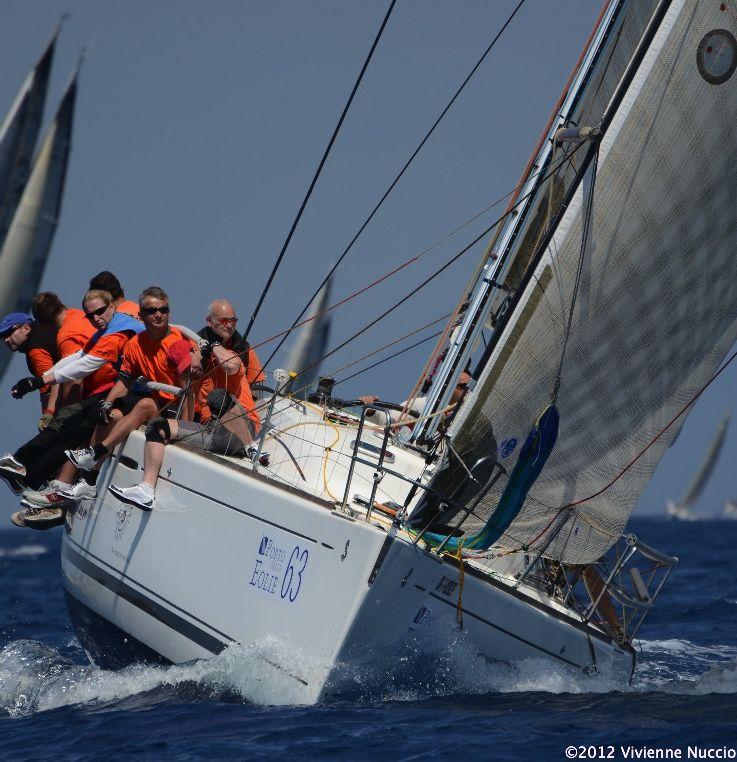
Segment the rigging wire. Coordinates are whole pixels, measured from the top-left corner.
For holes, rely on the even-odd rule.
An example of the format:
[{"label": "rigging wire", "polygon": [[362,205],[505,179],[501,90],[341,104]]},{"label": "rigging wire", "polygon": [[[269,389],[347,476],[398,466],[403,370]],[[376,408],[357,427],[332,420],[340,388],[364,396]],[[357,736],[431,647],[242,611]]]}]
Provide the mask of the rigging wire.
[{"label": "rigging wire", "polygon": [[273,267],[243,335],[245,341],[246,340],[259,312],[285,254],[294,233],[340,130],[360,84],[371,60],[391,14],[396,4],[396,0],[391,0],[391,2],[352,90],[315,173]]},{"label": "rigging wire", "polygon": [[263,365],[264,369],[273,359],[289,335],[296,327],[317,295],[333,274],[366,228],[416,157],[422,149],[492,49],[519,11],[525,0],[519,0],[517,5],[452,97],[389,186],[320,284],[304,306],[292,325],[269,356]]}]

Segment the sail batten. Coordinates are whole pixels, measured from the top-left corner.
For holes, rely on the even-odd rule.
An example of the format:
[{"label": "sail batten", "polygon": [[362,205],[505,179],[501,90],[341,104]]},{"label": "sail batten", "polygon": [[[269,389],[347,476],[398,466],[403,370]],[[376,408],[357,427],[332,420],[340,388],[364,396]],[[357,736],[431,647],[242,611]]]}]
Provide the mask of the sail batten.
[{"label": "sail batten", "polygon": [[[628,469],[624,469],[659,433],[710,377],[737,338],[737,178],[736,97],[733,80],[724,86],[708,84],[698,69],[696,52],[703,37],[726,20],[719,10],[692,0],[676,0],[664,6],[654,34],[601,139],[585,277],[586,298],[576,302],[557,403],[560,411],[560,431],[556,447],[501,546],[510,547],[539,536],[564,505],[578,504],[546,553],[567,563],[588,563],[600,557],[618,536],[676,431],[667,431]],[[562,350],[564,329],[572,300],[582,236],[583,194],[580,184],[526,280],[515,308],[452,429],[454,448],[472,462],[481,454],[495,449],[505,466],[513,466],[527,431],[548,402]],[[504,478],[483,499],[475,512],[491,516],[505,487]],[[477,529],[471,520],[466,531]]]}]

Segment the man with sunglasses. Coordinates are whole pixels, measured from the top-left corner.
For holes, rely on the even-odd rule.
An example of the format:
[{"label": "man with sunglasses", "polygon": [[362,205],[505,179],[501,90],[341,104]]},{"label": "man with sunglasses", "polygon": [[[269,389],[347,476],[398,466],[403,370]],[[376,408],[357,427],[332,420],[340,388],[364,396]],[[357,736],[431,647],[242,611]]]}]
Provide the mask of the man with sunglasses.
[{"label": "man with sunglasses", "polygon": [[[0,337],[11,352],[19,352],[25,355],[26,363],[31,374],[40,376],[60,359],[56,339],[58,329],[55,324],[36,321],[31,315],[24,313],[11,313],[0,321]],[[57,405],[58,387],[48,388],[42,387],[39,391],[41,401],[42,415],[38,425],[41,432],[46,428],[53,418]]]},{"label": "man with sunglasses", "polygon": [[[125,347],[117,380],[100,408],[99,423],[92,438],[92,445],[83,449],[66,451],[66,456],[82,473],[82,478],[72,488],[61,490],[62,495],[74,500],[95,497],[97,476],[102,462],[109,456],[113,448],[126,439],[129,434],[166,410],[175,414],[177,397],[167,391],[152,391],[149,396],[135,398],[129,393],[136,379],[142,375],[148,380],[171,386],[177,386],[178,372],[171,360],[171,350],[173,345],[184,340],[179,330],[169,325],[170,306],[167,294],[158,287],[153,286],[144,290],[139,298],[140,316],[146,329],[130,340]],[[192,368],[195,374],[201,370],[198,357]]]},{"label": "man with sunglasses", "polygon": [[[66,448],[78,446],[88,441],[95,428],[94,414],[102,401],[102,397],[114,384],[124,348],[130,339],[143,330],[143,324],[126,314],[116,312],[111,293],[99,290],[91,290],[86,293],[82,303],[85,318],[95,332],[82,348],[63,358],[39,376],[32,376],[22,379],[11,388],[11,395],[17,399],[44,385],[57,385],[70,382],[81,382],[81,399],[62,408],[47,436],[39,436],[19,449],[13,456],[5,455],[0,461],[0,473],[13,476],[31,488],[23,493],[22,506],[26,509],[22,516],[22,524],[29,526],[46,524],[62,519],[61,509],[71,502],[59,490],[71,488],[76,476],[76,468],[67,461],[64,452]],[[45,489],[37,490],[41,483],[58,472],[58,476]]]},{"label": "man with sunglasses", "polygon": [[236,354],[242,363],[248,385],[260,384],[266,379],[259,359],[255,351],[236,329],[238,320],[233,305],[225,299],[219,299],[212,302],[208,307],[206,318],[206,325],[197,333],[214,348],[214,352],[216,359],[222,355],[218,347],[222,348]]}]

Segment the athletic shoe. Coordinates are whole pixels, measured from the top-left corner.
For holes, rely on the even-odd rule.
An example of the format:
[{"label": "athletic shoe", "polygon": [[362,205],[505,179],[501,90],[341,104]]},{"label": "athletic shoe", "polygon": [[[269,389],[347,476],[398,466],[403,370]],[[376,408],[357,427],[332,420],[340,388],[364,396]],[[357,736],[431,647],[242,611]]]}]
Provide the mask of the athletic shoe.
[{"label": "athletic shoe", "polygon": [[70,500],[75,503],[83,499],[93,499],[97,496],[96,485],[91,485],[82,479],[75,484],[66,488],[57,488],[57,493],[62,497]]},{"label": "athletic shoe", "polygon": [[14,512],[11,516],[11,522],[16,526],[23,528],[27,527],[26,526],[24,518],[25,516],[25,509],[20,511]]},{"label": "athletic shoe", "polygon": [[64,510],[60,508],[44,508],[35,506],[22,499],[20,505],[24,507],[23,516],[24,526],[35,529],[47,529],[64,523]]},{"label": "athletic shoe", "polygon": [[60,494],[58,489],[70,489],[73,485],[67,484],[53,479],[46,488],[36,491],[28,489],[23,492],[21,496],[26,502],[34,506],[48,508],[60,508],[67,507],[74,504],[74,501]]},{"label": "athletic shoe", "polygon": [[89,447],[77,450],[65,450],[66,457],[80,470],[93,470],[94,467],[98,460],[92,447]]},{"label": "athletic shoe", "polygon": [[24,489],[23,483],[17,479],[12,477],[6,477],[0,474],[0,478],[9,488],[15,495],[21,495]]},{"label": "athletic shoe", "polygon": [[12,454],[7,453],[0,457],[0,476],[6,478],[21,479],[26,476],[26,470],[25,466],[15,459]]},{"label": "athletic shoe", "polygon": [[114,485],[109,485],[109,491],[121,501],[130,504],[147,511],[151,510],[155,498],[154,491],[148,484],[143,483],[126,488],[122,488]]}]

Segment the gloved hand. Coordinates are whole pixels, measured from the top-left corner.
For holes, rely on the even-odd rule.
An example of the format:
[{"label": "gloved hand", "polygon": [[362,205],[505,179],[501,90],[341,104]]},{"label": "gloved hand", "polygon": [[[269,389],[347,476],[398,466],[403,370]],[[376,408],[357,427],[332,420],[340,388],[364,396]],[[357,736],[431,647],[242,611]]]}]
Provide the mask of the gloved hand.
[{"label": "gloved hand", "polygon": [[207,362],[212,355],[214,346],[219,342],[211,342],[205,339],[201,339],[198,344],[198,346],[202,360],[203,365]]},{"label": "gloved hand", "polygon": [[40,432],[44,431],[53,420],[54,418],[54,413],[48,412],[44,412],[40,418],[38,422],[38,429]]},{"label": "gloved hand", "polygon": [[104,425],[110,423],[112,419],[110,415],[113,409],[113,403],[107,400],[102,402],[96,414],[96,418],[99,423]]},{"label": "gloved hand", "polygon": [[20,399],[29,393],[39,389],[45,385],[41,377],[29,376],[18,381],[11,389],[11,395],[16,399]]}]

